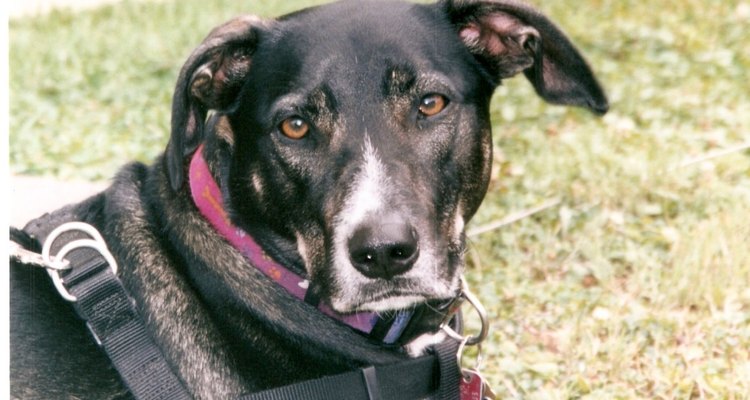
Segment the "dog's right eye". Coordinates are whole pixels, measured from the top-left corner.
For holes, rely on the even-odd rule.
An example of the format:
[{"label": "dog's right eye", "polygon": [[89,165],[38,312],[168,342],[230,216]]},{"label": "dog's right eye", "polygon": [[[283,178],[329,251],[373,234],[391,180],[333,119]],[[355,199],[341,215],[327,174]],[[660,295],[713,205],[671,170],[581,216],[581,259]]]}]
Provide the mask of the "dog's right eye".
[{"label": "dog's right eye", "polygon": [[304,137],[308,133],[310,128],[308,123],[303,119],[299,117],[295,116],[286,119],[280,124],[279,128],[282,133],[289,138],[294,139],[300,139]]},{"label": "dog's right eye", "polygon": [[431,117],[443,111],[447,105],[448,101],[446,97],[442,95],[438,94],[429,94],[421,99],[419,106],[419,111],[421,115],[427,117]]}]

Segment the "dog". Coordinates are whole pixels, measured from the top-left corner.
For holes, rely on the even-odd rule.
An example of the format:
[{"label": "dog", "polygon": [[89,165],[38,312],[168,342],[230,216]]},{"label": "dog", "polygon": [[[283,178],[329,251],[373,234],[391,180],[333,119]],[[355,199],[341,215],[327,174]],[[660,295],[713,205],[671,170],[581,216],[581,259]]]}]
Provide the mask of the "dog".
[{"label": "dog", "polygon": [[[446,338],[433,327],[417,329],[407,342],[385,347],[290,295],[250,263],[198,208],[191,192],[193,160],[202,158],[223,202],[222,215],[262,248],[265,256],[304,278],[318,302],[341,316],[361,312],[387,314],[453,298],[460,292],[465,243],[464,227],[480,206],[490,179],[492,148],[489,103],[494,90],[505,79],[523,73],[540,97],[550,103],[584,107],[600,115],[608,110],[607,98],[590,67],[567,37],[545,15],[516,0],[442,0],[432,5],[367,0],[338,2],[302,10],[272,20],[243,15],[215,28],[187,59],[179,74],[172,102],[171,135],[165,151],[150,165],[131,163],[121,169],[107,190],[64,210],[70,218],[91,224],[101,232],[119,265],[118,275],[140,313],[149,334],[193,398],[227,398],[300,381],[419,356],[431,345]],[[11,268],[11,394],[17,398],[131,398],[117,374],[66,301],[60,298],[41,269]],[[27,226],[24,247],[38,250],[42,234]]]}]

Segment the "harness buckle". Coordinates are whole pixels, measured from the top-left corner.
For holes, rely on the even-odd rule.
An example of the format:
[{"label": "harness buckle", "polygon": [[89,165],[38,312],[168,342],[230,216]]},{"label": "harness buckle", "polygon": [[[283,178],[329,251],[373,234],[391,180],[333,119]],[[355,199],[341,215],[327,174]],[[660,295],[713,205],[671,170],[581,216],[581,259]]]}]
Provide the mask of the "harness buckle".
[{"label": "harness buckle", "polygon": [[[110,267],[113,274],[117,275],[117,264],[107,247],[106,243],[100,233],[91,225],[81,222],[69,222],[58,227],[49,234],[43,246],[41,257],[45,267],[60,295],[65,299],[71,302],[77,301],[76,297],[70,294],[65,285],[59,271],[72,268],[69,261],[65,260],[65,256],[72,251],[84,248],[88,248],[97,251],[105,260]],[[90,238],[77,239],[67,243],[53,256],[50,254],[53,243],[64,233],[73,232],[78,231],[87,234]]]}]

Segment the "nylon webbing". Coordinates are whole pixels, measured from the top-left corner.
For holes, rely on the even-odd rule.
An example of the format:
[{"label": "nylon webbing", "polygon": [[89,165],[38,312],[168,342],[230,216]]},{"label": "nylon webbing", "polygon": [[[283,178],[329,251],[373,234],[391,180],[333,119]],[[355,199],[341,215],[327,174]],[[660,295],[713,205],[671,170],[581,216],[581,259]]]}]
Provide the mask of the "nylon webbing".
[{"label": "nylon webbing", "polygon": [[409,400],[430,398],[437,400],[459,400],[459,383],[460,375],[457,357],[459,342],[447,338],[445,341],[434,348],[434,354],[393,364],[366,368],[338,375],[325,377],[243,396],[239,400],[294,400],[299,399],[318,400]]},{"label": "nylon webbing", "polygon": [[[137,400],[179,400],[191,398],[181,381],[172,371],[160,350],[148,335],[143,321],[122,284],[112,271],[106,260],[98,252],[85,248],[71,251],[66,257],[73,268],[63,275],[64,285],[77,300],[73,305],[79,317],[83,319],[96,340],[104,350],[126,386]],[[53,228],[74,219],[68,207],[33,221],[24,229],[42,243]],[[71,232],[62,235],[54,243],[53,254],[68,242],[82,238],[80,233]]]},{"label": "nylon webbing", "polygon": [[131,393],[139,400],[160,399],[187,399],[191,398],[176,375],[172,372],[158,347],[153,343],[131,301],[121,284],[102,257],[90,258],[81,263],[74,254],[83,252],[73,252],[68,258],[78,271],[87,272],[88,277],[66,286],[71,294],[78,299],[74,304],[76,310],[107,354]]},{"label": "nylon webbing", "polygon": [[[68,292],[77,298],[74,307],[108,356],[124,382],[137,400],[179,400],[191,398],[181,381],[171,370],[162,353],[149,336],[132,300],[103,257],[93,250],[83,249],[73,251],[66,257],[73,267],[63,278]],[[433,354],[392,364],[366,368],[241,396],[240,400],[360,400],[410,400],[428,398],[439,400],[458,400],[460,395],[459,385],[460,373],[456,355],[460,344],[456,341],[448,339],[433,348]],[[33,221],[23,229],[42,242],[54,227],[74,219],[68,207]],[[80,235],[62,235],[53,248],[58,249],[68,242],[80,238]]]},{"label": "nylon webbing", "polygon": [[455,400],[460,398],[460,385],[461,373],[458,358],[459,342],[448,338],[441,343],[433,347],[433,349],[440,363],[440,385],[436,399],[445,400],[451,399]]}]

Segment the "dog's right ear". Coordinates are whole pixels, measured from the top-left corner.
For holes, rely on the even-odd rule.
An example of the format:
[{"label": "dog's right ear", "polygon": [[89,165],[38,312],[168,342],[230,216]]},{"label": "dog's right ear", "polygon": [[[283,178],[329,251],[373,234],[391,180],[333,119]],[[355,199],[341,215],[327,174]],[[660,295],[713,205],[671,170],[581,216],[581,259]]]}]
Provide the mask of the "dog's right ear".
[{"label": "dog's right ear", "polygon": [[230,108],[237,98],[251,65],[252,56],[257,46],[260,29],[268,23],[254,16],[242,16],[231,20],[212,30],[199,47],[195,49],[181,69],[173,96],[170,140],[166,152],[166,159],[171,187],[176,191],[182,186],[185,174],[185,157],[193,153],[203,140],[205,121],[209,110],[221,111]]}]

